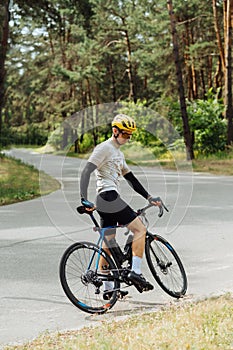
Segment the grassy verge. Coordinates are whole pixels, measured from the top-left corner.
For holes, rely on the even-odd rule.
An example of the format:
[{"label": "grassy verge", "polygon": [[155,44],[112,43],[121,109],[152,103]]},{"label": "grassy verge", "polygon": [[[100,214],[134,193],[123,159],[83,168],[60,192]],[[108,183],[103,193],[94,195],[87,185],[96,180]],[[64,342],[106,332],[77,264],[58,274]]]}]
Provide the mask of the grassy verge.
[{"label": "grassy verge", "polygon": [[1,156],[0,159],[0,205],[4,205],[31,199],[57,190],[60,186],[59,182],[42,172],[40,172],[31,165],[27,165],[18,160]]},{"label": "grassy verge", "polygon": [[145,161],[139,161],[138,164],[143,166],[154,166],[158,165],[166,169],[175,170],[177,169],[182,171],[183,170],[198,172],[203,172],[217,175],[221,175],[232,176],[233,174],[233,158],[231,159],[198,159],[194,160],[191,162],[179,161],[178,163],[170,160],[163,160],[151,162]]},{"label": "grassy verge", "polygon": [[139,317],[135,316],[129,318],[123,321],[102,322],[99,326],[93,328],[87,327],[80,330],[41,336],[30,343],[20,346],[6,347],[5,350],[82,350],[90,349],[117,350],[143,349],[170,350],[233,350],[233,324],[232,320],[233,308],[233,299],[232,295],[228,294],[227,295],[202,301],[195,303],[181,303],[180,306],[173,306],[157,312],[144,314]]},{"label": "grassy verge", "polygon": [[220,160],[213,159],[201,160],[201,159],[193,161],[193,167],[194,171],[205,172],[214,173],[212,174],[221,175],[227,175],[232,176],[233,174],[233,158],[231,159],[218,159]]},{"label": "grassy verge", "polygon": [[135,164],[143,166],[159,166],[165,168],[165,169],[190,171],[192,170],[196,172],[206,172],[218,175],[233,175],[233,150],[223,152],[205,157],[201,155],[196,154],[196,159],[192,161],[186,161],[186,156],[184,152],[175,151],[169,152],[157,158],[151,153],[150,149],[146,149],[141,147],[137,144],[133,144],[125,146],[124,152],[127,159],[129,159],[131,164]]}]

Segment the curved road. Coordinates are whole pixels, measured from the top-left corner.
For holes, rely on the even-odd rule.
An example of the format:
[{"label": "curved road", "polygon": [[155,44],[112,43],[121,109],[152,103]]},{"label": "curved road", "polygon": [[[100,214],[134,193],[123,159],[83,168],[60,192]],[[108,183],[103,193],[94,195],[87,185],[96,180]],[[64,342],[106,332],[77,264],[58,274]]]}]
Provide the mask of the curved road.
[{"label": "curved road", "polygon": [[[46,331],[53,331],[77,328],[97,322],[157,308],[172,301],[157,285],[152,292],[140,294],[131,286],[130,295],[125,301],[118,302],[112,310],[105,315],[97,317],[85,314],[74,307],[66,298],[61,288],[58,275],[59,260],[65,248],[75,240],[86,239],[95,241],[95,234],[90,228],[88,218],[76,215],[75,208],[79,202],[78,187],[80,170],[83,166],[85,161],[58,156],[42,155],[24,150],[11,150],[10,155],[20,158],[57,178],[62,184],[61,190],[46,196],[31,201],[0,207],[0,309],[0,348],[7,344],[27,341]],[[187,272],[189,284],[187,299],[214,295],[233,290],[233,237],[232,233],[233,221],[233,204],[232,200],[233,188],[232,177],[214,176],[207,174],[167,172],[160,169],[134,167],[134,171],[151,192],[162,197],[170,208],[170,212],[158,221],[156,213],[152,211],[149,215],[151,224],[174,245],[184,263]],[[126,183],[122,180],[122,192],[135,208],[142,207],[146,201],[133,193]],[[90,198],[94,198],[94,180],[90,185]],[[143,269],[148,278],[153,281],[144,263]]]}]

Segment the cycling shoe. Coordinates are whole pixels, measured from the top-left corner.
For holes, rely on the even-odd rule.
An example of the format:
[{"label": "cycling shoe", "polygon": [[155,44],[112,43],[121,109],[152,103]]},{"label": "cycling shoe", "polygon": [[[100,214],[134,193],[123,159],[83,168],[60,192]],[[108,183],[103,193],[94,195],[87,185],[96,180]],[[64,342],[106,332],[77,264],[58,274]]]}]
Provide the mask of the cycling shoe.
[{"label": "cycling shoe", "polygon": [[128,280],[132,282],[140,293],[143,293],[141,292],[146,291],[153,290],[153,288],[154,288],[152,284],[146,280],[142,274],[137,274],[136,272],[132,271],[128,273]]}]

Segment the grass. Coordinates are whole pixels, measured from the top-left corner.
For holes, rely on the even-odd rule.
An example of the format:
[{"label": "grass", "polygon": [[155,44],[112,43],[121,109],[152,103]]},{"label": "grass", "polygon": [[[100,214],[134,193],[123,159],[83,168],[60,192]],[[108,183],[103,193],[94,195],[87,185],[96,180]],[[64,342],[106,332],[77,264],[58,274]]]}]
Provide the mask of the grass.
[{"label": "grass", "polygon": [[200,159],[193,161],[193,169],[194,171],[203,172],[207,172],[212,173],[218,175],[225,175],[232,176],[233,174],[233,158],[231,159]]},{"label": "grass", "polygon": [[60,188],[59,182],[42,172],[37,170],[33,166],[25,164],[19,160],[2,156],[0,158],[0,205],[4,205],[31,199],[39,196],[47,194],[56,190]]},{"label": "grass", "polygon": [[180,151],[172,150],[167,152],[161,156],[155,157],[149,148],[144,148],[138,144],[132,143],[122,148],[126,157],[129,161],[127,162],[129,163],[142,166],[159,166],[166,169],[177,170],[183,170],[199,172],[206,172],[218,175],[233,175],[233,149],[229,149],[228,151],[223,151],[213,155],[208,156],[204,156],[196,152],[195,156],[195,160],[191,161],[186,161],[186,155],[184,151]]},{"label": "grass", "polygon": [[100,326],[92,327],[86,327],[78,331],[71,331],[63,333],[49,334],[45,334],[31,342],[24,345],[6,347],[4,350],[82,350],[90,349],[93,350],[132,350],[136,349],[141,350],[151,349],[164,350],[233,350],[233,299],[232,295],[228,294],[223,296],[217,297],[194,303],[181,302],[177,307],[175,305],[153,313],[142,314],[140,317],[134,316],[122,321],[101,322]]}]

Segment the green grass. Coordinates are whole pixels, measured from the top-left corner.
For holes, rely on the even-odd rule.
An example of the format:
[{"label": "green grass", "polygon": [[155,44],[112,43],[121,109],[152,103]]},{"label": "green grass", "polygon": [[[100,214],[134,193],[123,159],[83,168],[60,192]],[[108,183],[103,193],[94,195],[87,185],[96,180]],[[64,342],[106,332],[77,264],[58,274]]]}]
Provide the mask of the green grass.
[{"label": "green grass", "polygon": [[81,330],[52,334],[45,334],[31,342],[20,346],[6,347],[5,350],[82,350],[90,349],[93,350],[143,350],[147,349],[166,350],[233,350],[233,300],[232,295],[228,294],[227,295],[194,303],[181,302],[176,306],[172,306],[156,312],[144,314],[137,316],[132,316],[123,321],[104,321],[92,328],[87,326]]},{"label": "green grass", "polygon": [[191,161],[187,161],[185,152],[177,151],[175,150],[166,152],[166,153],[157,157],[153,154],[149,148],[144,148],[140,144],[133,143],[122,147],[122,149],[127,159],[128,163],[135,165],[146,166],[158,166],[166,169],[177,170],[183,170],[199,172],[206,172],[218,175],[233,175],[233,150],[219,152],[216,154],[205,156],[201,155],[196,152],[195,156],[195,160]]},{"label": "green grass", "polygon": [[19,160],[2,156],[0,158],[0,205],[4,205],[27,200],[43,195],[47,194],[56,190],[60,188],[59,182],[42,172],[40,172],[32,166],[23,163]]}]

